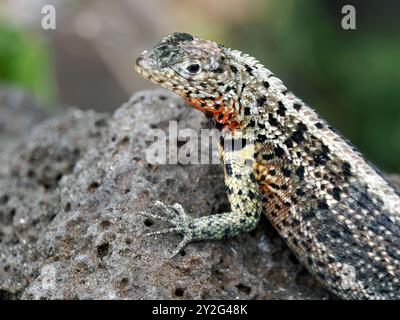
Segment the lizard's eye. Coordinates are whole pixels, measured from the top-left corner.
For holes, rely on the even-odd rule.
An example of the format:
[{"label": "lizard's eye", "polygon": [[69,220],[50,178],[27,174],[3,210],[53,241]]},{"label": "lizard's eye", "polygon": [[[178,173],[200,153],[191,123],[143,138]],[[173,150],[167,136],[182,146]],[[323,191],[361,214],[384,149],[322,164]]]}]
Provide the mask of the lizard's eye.
[{"label": "lizard's eye", "polygon": [[196,63],[192,64],[189,64],[191,65],[187,66],[186,70],[191,74],[195,75],[199,73],[200,73],[201,69],[200,65]]},{"label": "lizard's eye", "polygon": [[201,62],[197,60],[192,60],[190,61],[185,61],[185,62],[174,65],[172,67],[176,72],[184,78],[188,80],[200,80],[201,77],[202,79],[202,72],[203,70]]}]

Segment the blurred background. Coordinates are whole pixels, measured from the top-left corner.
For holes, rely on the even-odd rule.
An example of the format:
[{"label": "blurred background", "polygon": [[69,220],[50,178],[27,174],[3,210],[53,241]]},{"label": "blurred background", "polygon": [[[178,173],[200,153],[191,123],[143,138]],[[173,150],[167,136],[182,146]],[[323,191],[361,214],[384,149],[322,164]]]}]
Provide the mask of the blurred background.
[{"label": "blurred background", "polygon": [[[168,33],[182,31],[211,39],[255,56],[284,81],[293,92],[309,104],[356,145],[371,160],[387,172],[400,172],[400,1],[375,0],[344,1],[332,0],[116,0],[0,0],[0,86],[20,87],[29,92],[49,111],[62,112],[63,106],[72,105],[85,109],[111,112],[124,102],[134,91],[155,87],[148,81],[139,77],[133,70],[134,60],[140,52],[152,46]],[[343,30],[341,8],[348,3],[356,7],[357,30]],[[56,30],[41,29],[42,5],[54,5],[56,9]]]}]

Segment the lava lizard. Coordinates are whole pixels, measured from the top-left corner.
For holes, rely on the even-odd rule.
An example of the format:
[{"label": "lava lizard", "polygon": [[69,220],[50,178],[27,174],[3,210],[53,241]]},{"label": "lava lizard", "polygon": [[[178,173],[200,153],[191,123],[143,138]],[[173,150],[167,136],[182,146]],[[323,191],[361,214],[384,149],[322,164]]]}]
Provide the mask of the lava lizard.
[{"label": "lava lizard", "polygon": [[149,234],[180,233],[184,238],[172,255],[177,253],[190,241],[225,239],[251,230],[256,227],[262,211],[306,268],[335,294],[344,299],[400,299],[400,194],[357,150],[314,111],[284,86],[281,80],[254,58],[239,51],[230,49],[214,42],[177,32],[167,36],[149,51],[145,51],[136,59],[136,70],[143,76],[183,97],[190,105],[204,113],[221,133],[220,152],[224,166],[225,184],[232,211],[198,218],[191,218],[178,203],[170,206],[156,202],[166,212],[166,216],[143,212],[144,215],[172,223],[171,228]]}]

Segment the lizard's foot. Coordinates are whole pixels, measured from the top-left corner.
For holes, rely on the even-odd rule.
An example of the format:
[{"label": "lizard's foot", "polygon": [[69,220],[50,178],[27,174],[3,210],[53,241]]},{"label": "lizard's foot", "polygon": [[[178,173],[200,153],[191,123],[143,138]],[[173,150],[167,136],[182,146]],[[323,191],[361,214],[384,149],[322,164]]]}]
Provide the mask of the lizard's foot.
[{"label": "lizard's foot", "polygon": [[171,206],[168,206],[163,203],[159,201],[155,201],[155,205],[158,209],[166,214],[165,216],[158,215],[146,212],[141,212],[139,213],[145,216],[156,220],[165,221],[171,223],[174,227],[144,234],[144,236],[151,236],[170,233],[178,233],[183,235],[183,239],[179,244],[172,254],[170,258],[174,257],[180,250],[184,248],[187,244],[193,240],[193,234],[192,232],[194,219],[186,214],[184,209],[180,204],[176,203]]}]

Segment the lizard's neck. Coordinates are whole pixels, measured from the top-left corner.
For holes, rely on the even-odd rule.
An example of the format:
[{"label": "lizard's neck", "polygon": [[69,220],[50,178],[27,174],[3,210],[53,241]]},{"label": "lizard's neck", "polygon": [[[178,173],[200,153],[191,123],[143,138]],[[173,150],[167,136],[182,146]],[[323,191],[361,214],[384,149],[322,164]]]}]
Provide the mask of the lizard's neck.
[{"label": "lizard's neck", "polygon": [[251,120],[256,116],[260,106],[266,101],[266,95],[271,92],[271,86],[267,80],[273,74],[254,58],[237,50],[225,49],[223,51],[224,59],[229,65],[232,71],[233,75],[229,81],[217,84],[216,90],[214,96],[199,97],[185,97],[186,101],[195,108],[203,112],[214,124],[217,129],[234,131],[238,129],[244,129]]},{"label": "lizard's neck", "polygon": [[274,74],[253,57],[243,53],[240,51],[227,49],[225,53],[228,59],[226,59],[237,72],[235,74],[235,84],[229,84],[235,88],[234,93],[231,97],[236,101],[235,106],[239,119],[243,126],[252,119],[254,119],[259,114],[259,108],[265,104],[267,100],[267,96],[272,96],[276,89],[280,90],[283,85],[281,81],[278,78],[270,79]]},{"label": "lizard's neck", "polygon": [[212,122],[215,128],[219,130],[230,130],[232,131],[241,127],[241,121],[236,108],[235,105],[238,102],[231,98],[224,98],[221,96],[214,98],[200,99],[202,98],[186,98],[186,101],[193,107],[203,112]]}]

